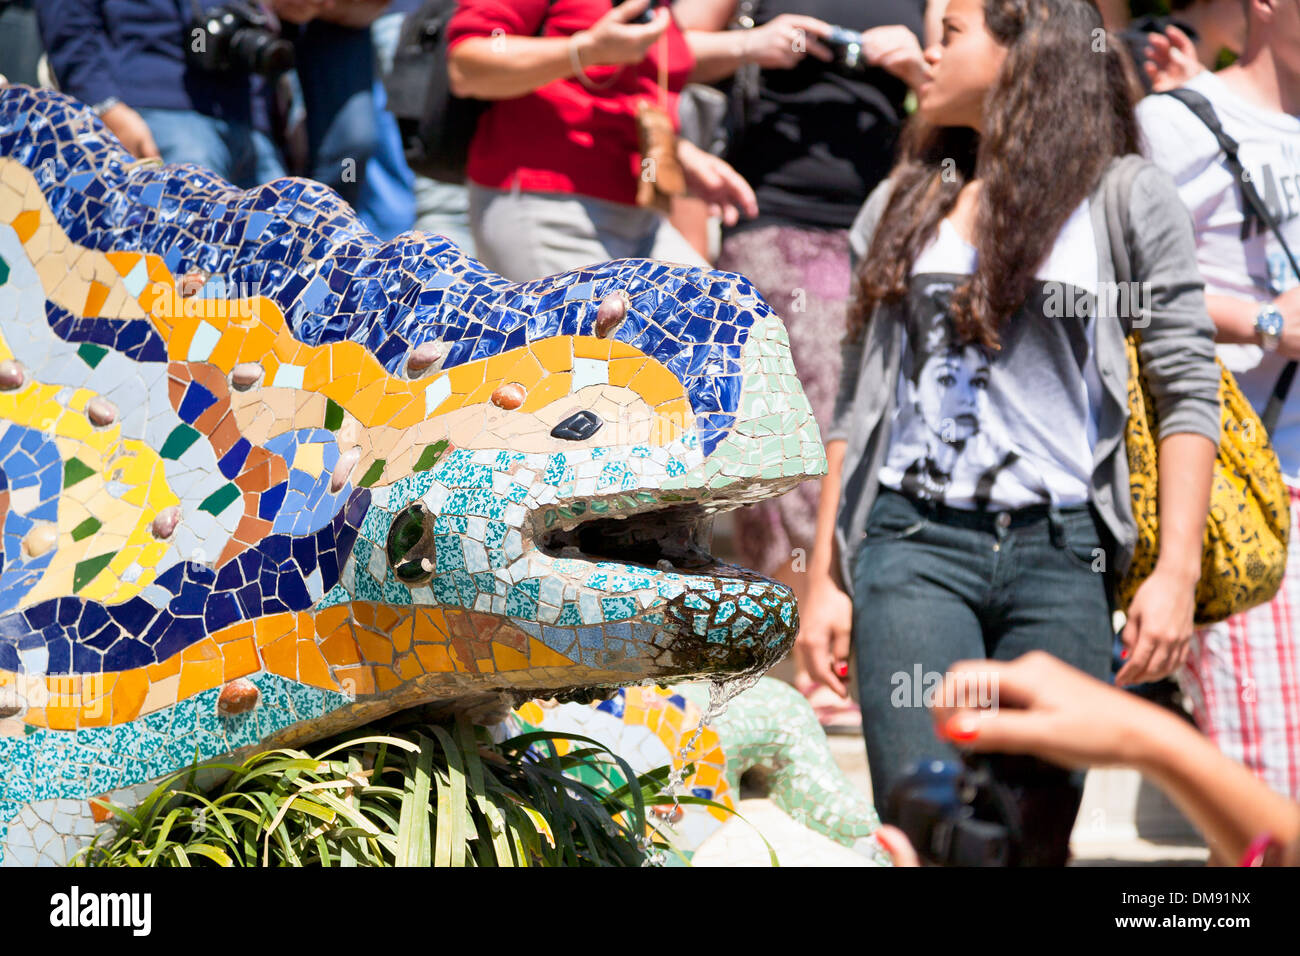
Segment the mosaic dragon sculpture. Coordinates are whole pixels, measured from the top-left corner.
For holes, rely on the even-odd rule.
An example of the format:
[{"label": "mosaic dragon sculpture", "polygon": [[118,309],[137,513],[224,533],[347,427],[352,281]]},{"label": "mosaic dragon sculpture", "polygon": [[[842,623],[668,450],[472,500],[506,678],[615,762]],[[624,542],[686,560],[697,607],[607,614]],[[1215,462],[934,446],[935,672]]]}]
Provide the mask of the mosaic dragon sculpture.
[{"label": "mosaic dragon sculpture", "polygon": [[644,682],[754,672],[783,654],[797,630],[797,609],[787,588],[709,556],[710,522],[718,511],[777,494],[826,471],[818,429],[795,375],[782,322],[742,276],[650,261],[620,260],[525,284],[508,283],[441,237],[411,233],[381,244],[327,187],[291,178],[243,192],[199,168],[134,161],[88,110],[52,91],[0,88],[0,862],[62,862],[86,835],[93,797],[140,785],[192,762],[324,736],[402,708],[443,700],[465,707]]}]

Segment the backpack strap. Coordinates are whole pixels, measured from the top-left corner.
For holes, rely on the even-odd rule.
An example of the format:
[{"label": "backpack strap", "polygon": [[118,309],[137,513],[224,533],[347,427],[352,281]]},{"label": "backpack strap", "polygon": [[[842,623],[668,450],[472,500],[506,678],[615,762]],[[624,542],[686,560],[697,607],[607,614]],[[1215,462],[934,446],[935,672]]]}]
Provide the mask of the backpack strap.
[{"label": "backpack strap", "polygon": [[[1244,201],[1276,237],[1296,277],[1300,280],[1300,267],[1282,233],[1280,225],[1254,186],[1252,178],[1239,158],[1239,145],[1223,128],[1209,100],[1197,91],[1178,87],[1165,93],[1181,102],[1199,118],[1215,137],[1225,156],[1226,163],[1238,184]],[[1275,426],[1300,365],[1296,360],[1287,363],[1277,381],[1261,418],[1266,431],[1271,432]]]}]

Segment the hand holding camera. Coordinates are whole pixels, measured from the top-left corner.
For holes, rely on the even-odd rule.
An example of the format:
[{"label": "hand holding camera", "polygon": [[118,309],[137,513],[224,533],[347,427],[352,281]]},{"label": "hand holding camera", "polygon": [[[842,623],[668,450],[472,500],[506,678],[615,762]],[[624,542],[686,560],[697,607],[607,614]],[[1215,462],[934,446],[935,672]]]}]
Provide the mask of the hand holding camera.
[{"label": "hand holding camera", "polygon": [[825,62],[831,62],[834,57],[832,50],[823,42],[835,28],[825,21],[809,16],[794,14],[781,14],[764,24],[745,31],[737,31],[737,39],[744,44],[743,59],[766,69],[786,69],[794,67],[809,54]]},{"label": "hand holding camera", "polygon": [[982,866],[1061,865],[1065,862],[1035,858],[1037,848],[1050,844],[1037,832],[1054,828],[1069,831],[1075,808],[1060,805],[1058,786],[1068,769],[1119,764],[1143,766],[1133,730],[1145,714],[1159,709],[1135,696],[1122,693],[1038,650],[1011,662],[963,661],[953,664],[937,697],[941,701],[962,701],[973,684],[996,687],[995,709],[937,704],[932,710],[937,734],[967,751],[962,762],[924,761],[901,778],[887,795],[887,814],[923,861],[937,865]]},{"label": "hand holding camera", "polygon": [[666,7],[660,8],[651,0],[620,0],[611,11],[603,16],[591,27],[576,34],[582,64],[586,66],[636,64],[644,59],[648,50],[666,31],[670,22],[670,15]]},{"label": "hand holding camera", "polygon": [[914,89],[929,79],[930,69],[916,35],[909,28],[899,25],[888,25],[871,29],[859,34],[862,55],[867,65],[882,68],[902,80]]}]

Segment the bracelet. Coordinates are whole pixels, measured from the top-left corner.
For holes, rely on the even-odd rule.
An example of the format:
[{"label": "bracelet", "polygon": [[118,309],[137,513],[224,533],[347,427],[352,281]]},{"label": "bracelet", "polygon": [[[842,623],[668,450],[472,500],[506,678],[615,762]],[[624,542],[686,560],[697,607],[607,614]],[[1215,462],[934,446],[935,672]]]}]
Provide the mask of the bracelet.
[{"label": "bracelet", "polygon": [[608,89],[622,73],[622,69],[612,75],[602,84],[597,84],[589,79],[581,62],[578,47],[581,37],[589,32],[585,30],[580,30],[569,37],[568,49],[570,64],[576,77],[589,91],[598,92]]},{"label": "bracelet", "polygon": [[1266,831],[1257,835],[1252,841],[1244,853],[1238,867],[1280,866],[1283,847],[1273,837],[1270,832]]},{"label": "bracelet", "polygon": [[100,117],[111,108],[123,102],[117,96],[110,96],[105,99],[97,103],[92,106],[92,111],[96,116]]}]

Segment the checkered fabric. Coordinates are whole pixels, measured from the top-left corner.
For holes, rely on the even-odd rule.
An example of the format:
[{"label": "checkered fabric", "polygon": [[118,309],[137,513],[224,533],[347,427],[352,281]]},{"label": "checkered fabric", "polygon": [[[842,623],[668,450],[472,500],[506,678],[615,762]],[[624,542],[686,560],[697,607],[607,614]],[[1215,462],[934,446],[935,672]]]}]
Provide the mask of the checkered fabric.
[{"label": "checkered fabric", "polygon": [[1224,753],[1248,767],[1277,792],[1300,800],[1300,526],[1300,488],[1289,487],[1292,521],[1286,574],[1275,599],[1197,632],[1192,641],[1188,663],[1178,674],[1179,683],[1192,702],[1195,722]]}]

